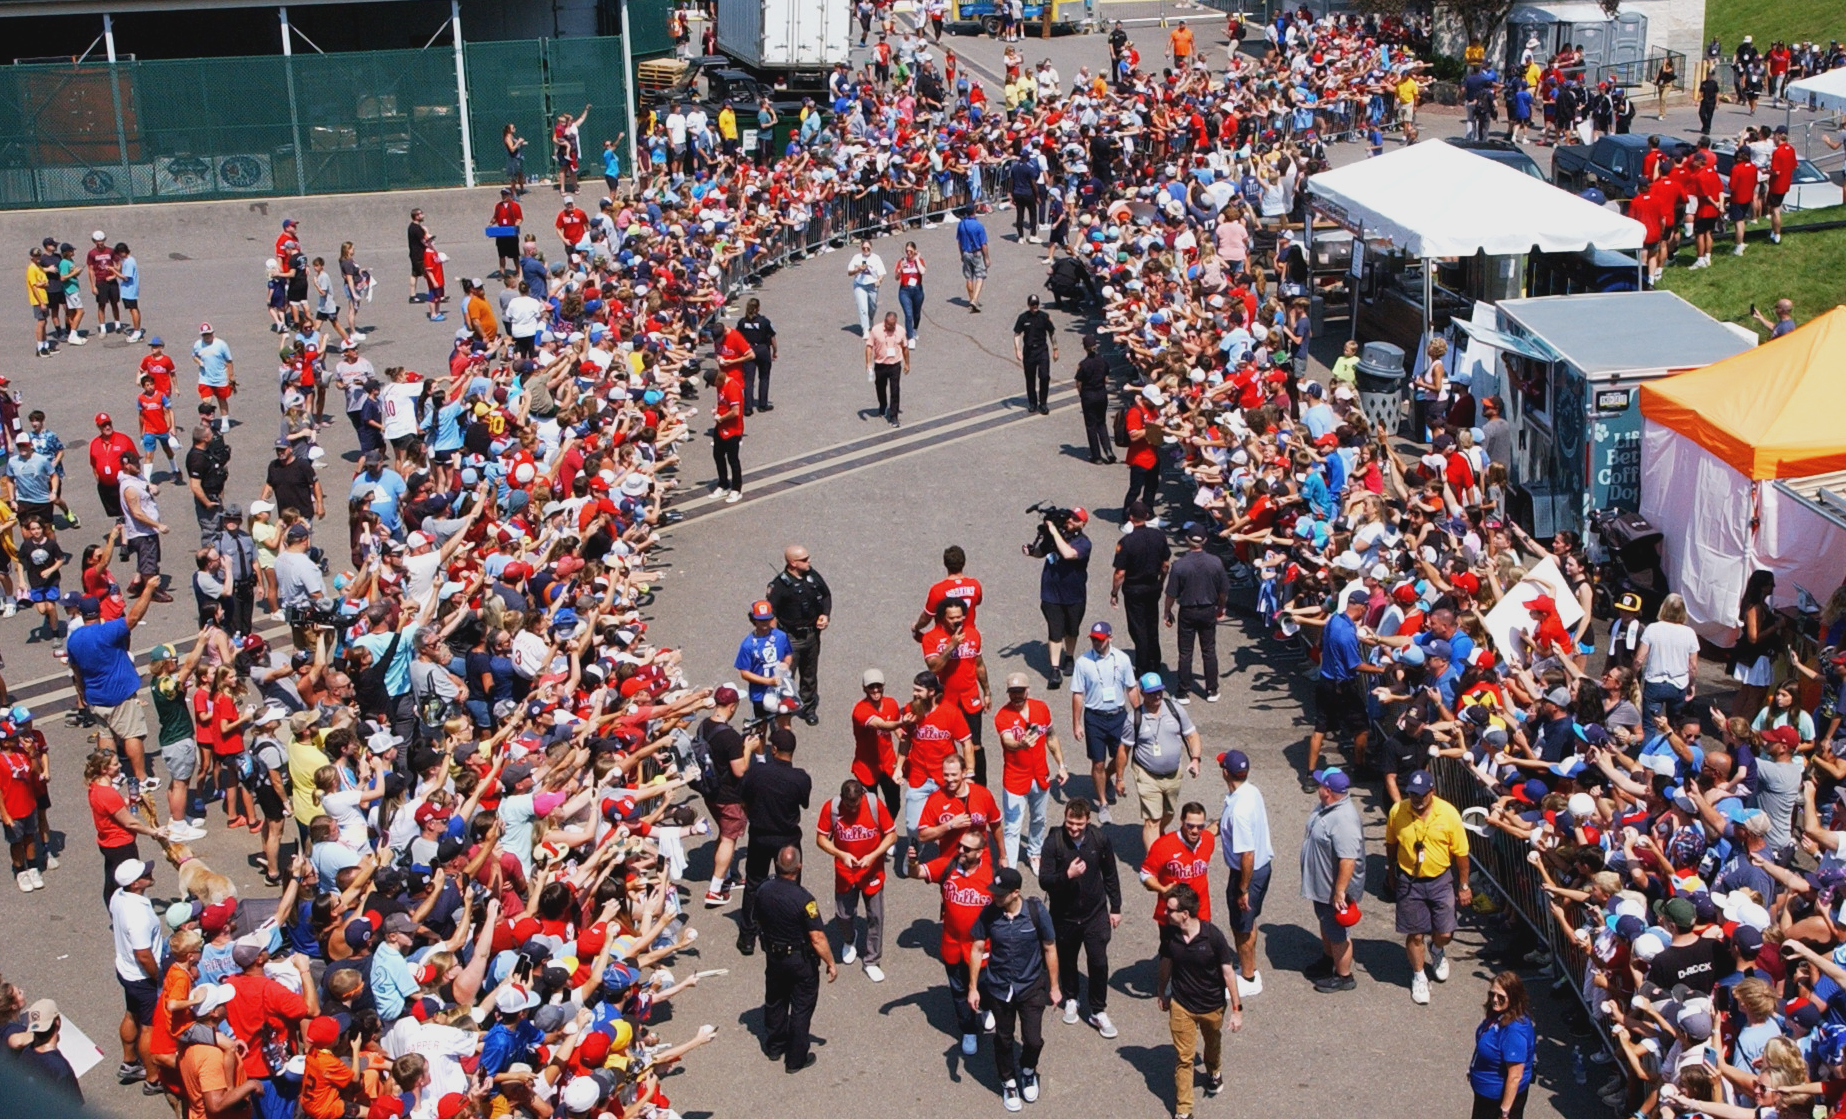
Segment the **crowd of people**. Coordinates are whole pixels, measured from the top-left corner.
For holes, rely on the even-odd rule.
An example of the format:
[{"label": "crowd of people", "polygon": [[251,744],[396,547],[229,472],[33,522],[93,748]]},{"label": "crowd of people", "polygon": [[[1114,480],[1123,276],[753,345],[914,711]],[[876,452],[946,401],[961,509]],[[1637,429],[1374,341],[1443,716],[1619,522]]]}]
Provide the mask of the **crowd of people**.
[{"label": "crowd of people", "polygon": [[[1275,859],[1263,791],[1281,756],[1209,750],[1188,709],[1219,699],[1218,622],[1240,605],[1316,662],[1300,882],[1322,951],[1304,974],[1326,996],[1351,991],[1363,899],[1388,899],[1416,1005],[1452,978],[1447,952],[1463,913],[1500,909],[1471,876],[1478,846],[1524,843],[1554,905],[1557,952],[1504,935],[1587,1007],[1580,1080],[1605,1067],[1610,1105],[1651,1115],[1789,1113],[1846,1089],[1846,966],[1838,962],[1840,716],[1846,595],[1829,604],[1819,663],[1805,663],[1762,575],[1746,591],[1731,710],[1701,709],[1700,645],[1677,598],[1620,594],[1601,628],[1587,547],[1572,533],[1536,542],[1511,519],[1506,409],[1448,372],[1446,346],[1432,342],[1415,383],[1427,449],[1407,454],[1357,408],[1353,350],[1313,378],[1298,200],[1328,141],[1418,95],[1413,27],[1284,13],[1271,50],[1209,61],[1190,34],[1169,40],[1170,69],[1144,69],[1124,32],[1094,72],[1018,68],[992,103],[977,77],[909,33],[883,66],[841,70],[783,152],[741,150],[733,108],[711,122],[673,109],[641,125],[648,158],[591,211],[566,192],[548,232],[529,231],[516,186],[495,209],[500,291],[469,278],[447,369],[373,368],[354,314],[374,285],[343,248],[335,282],[288,221],[277,241],[280,431],[263,473],[234,469],[223,437],[239,387],[231,351],[206,322],[192,347],[200,405],[188,452],[177,457],[176,364],[155,336],[138,368],[137,440],[99,413],[88,459],[108,529],[66,591],[64,442],[2,394],[10,613],[29,602],[64,655],[101,746],[84,763],[124,1009],[118,1077],[190,1119],[674,1115],[662,1078],[718,1032],[650,1022],[705,977],[673,972],[696,937],[689,866],[714,846],[704,907],[740,906],[737,950],[765,957],[764,1054],[797,1074],[817,1061],[807,1038],[818,982],[855,963],[881,983],[887,879],[922,880],[942,893],[940,957],[964,1055],[989,1045],[1005,1110],[1038,1102],[1046,1011],[1112,1039],[1109,941],[1123,914],[1118,823],[1159,924],[1157,1001],[1173,1036],[1174,1115],[1224,1090],[1224,1040],[1264,990],[1259,925]],[[866,668],[851,713],[853,760],[815,813],[793,726],[822,722],[817,665],[833,594],[801,546],[755,603],[728,684],[688,679],[684,654],[647,627],[656,553],[690,487],[681,450],[705,437],[697,368],[712,357],[713,497],[740,501],[744,418],[767,410],[777,334],[758,306],[724,327],[729,286],[789,257],[940,219],[954,206],[971,313],[994,251],[979,213],[1010,206],[1017,235],[1096,317],[1077,376],[1093,461],[1127,460],[1126,532],[1109,566],[1129,645],[1087,612],[1088,511],[1047,514],[1041,594],[1053,656],[1045,690],[1069,690],[1068,724],[1021,671],[990,680],[978,616],[985,591],[954,546],[914,625],[915,673]],[[0,717],[0,803],[19,890],[33,893],[51,868],[47,749],[29,709]],[[1468,1075],[1479,1116],[1522,1116],[1537,1054],[1526,984],[1509,970],[1493,976]],[[910,250],[894,269],[906,325],[873,319],[885,267],[868,241],[848,267],[882,412],[895,424],[928,270]],[[194,503],[197,636],[134,663],[130,636],[168,592],[154,457]],[[45,1081],[79,1091],[58,1053],[62,1013],[42,992],[0,983],[7,1048]],[[214,813],[251,834],[272,896],[239,898],[191,847]],[[1035,305],[1014,329],[1029,398],[1043,408],[1056,337]],[[444,261],[418,212],[409,225],[412,297],[441,322]],[[340,388],[357,455],[349,489],[330,446],[327,384]],[[1387,808],[1383,882],[1369,883],[1361,800]],[[831,921],[800,881],[809,838],[834,869]],[[1225,793],[1217,816],[1181,788],[1215,760]],[[1486,613],[1511,596],[1525,620],[1490,634]],[[1178,673],[1166,672],[1161,622],[1178,631]],[[147,895],[164,878],[185,896],[160,911]]]}]

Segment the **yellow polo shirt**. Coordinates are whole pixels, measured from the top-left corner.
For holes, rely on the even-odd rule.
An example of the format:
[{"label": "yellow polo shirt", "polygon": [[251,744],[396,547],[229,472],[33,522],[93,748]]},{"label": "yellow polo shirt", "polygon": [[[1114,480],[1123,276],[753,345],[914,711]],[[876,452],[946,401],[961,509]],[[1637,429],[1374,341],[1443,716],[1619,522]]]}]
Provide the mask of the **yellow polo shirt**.
[{"label": "yellow polo shirt", "polygon": [[[1427,816],[1419,816],[1408,796],[1393,806],[1387,819],[1386,846],[1396,845],[1398,867],[1414,877],[1427,878],[1447,872],[1455,857],[1469,855],[1468,834],[1462,824],[1460,812],[1451,804],[1436,795]],[[1423,844],[1422,856],[1419,864],[1417,845]]]}]

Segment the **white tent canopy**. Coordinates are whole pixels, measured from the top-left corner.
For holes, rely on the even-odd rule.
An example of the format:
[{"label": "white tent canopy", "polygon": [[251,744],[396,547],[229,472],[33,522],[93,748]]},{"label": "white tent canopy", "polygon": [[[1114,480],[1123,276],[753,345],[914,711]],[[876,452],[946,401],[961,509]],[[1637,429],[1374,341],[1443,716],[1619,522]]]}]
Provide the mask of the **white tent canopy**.
[{"label": "white tent canopy", "polygon": [[1846,68],[1838,68],[1820,74],[1804,78],[1790,84],[1785,95],[1789,101],[1799,104],[1811,101],[1818,108],[1832,110],[1846,110]]},{"label": "white tent canopy", "polygon": [[1312,177],[1307,184],[1323,209],[1342,210],[1350,223],[1362,227],[1368,235],[1386,237],[1413,256],[1423,258],[1527,253],[1533,250],[1568,252],[1593,247],[1610,250],[1632,250],[1642,247],[1645,228],[1638,222],[1496,162],[1439,141],[1428,141]]}]

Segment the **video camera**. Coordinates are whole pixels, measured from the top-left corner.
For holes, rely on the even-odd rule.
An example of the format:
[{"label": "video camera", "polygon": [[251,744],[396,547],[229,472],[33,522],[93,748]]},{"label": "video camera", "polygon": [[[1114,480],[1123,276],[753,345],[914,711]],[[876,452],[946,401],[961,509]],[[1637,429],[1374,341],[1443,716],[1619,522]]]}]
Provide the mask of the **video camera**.
[{"label": "video camera", "polygon": [[1048,502],[1039,502],[1027,507],[1026,512],[1040,514],[1040,520],[1034,540],[1022,548],[1026,555],[1035,558],[1044,558],[1056,553],[1057,548],[1049,530],[1054,526],[1058,533],[1067,540],[1077,531],[1074,510],[1054,505]]}]

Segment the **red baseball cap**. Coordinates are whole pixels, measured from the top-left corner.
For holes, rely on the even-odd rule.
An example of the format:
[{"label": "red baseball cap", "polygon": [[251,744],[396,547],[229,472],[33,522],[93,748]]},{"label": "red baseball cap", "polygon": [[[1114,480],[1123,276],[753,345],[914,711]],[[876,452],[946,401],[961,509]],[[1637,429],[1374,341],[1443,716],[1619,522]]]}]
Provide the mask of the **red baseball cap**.
[{"label": "red baseball cap", "polygon": [[1356,926],[1363,916],[1357,901],[1347,905],[1345,909],[1336,911],[1335,915],[1337,923],[1343,927],[1350,928]]},{"label": "red baseball cap", "polygon": [[105,412],[100,412],[95,415],[94,420],[95,425],[99,427],[106,426],[112,426],[113,421],[110,415]]},{"label": "red baseball cap", "polygon": [[337,1020],[329,1016],[323,1015],[313,1019],[306,1028],[306,1036],[309,1043],[316,1046],[329,1047],[337,1043],[341,1029]]},{"label": "red baseball cap", "polygon": [[772,620],[775,615],[772,605],[766,600],[757,600],[751,607],[750,616],[751,620]]},{"label": "red baseball cap", "polygon": [[1464,572],[1455,576],[1452,582],[1454,587],[1471,595],[1477,595],[1481,587],[1481,582],[1478,576],[1470,572]]},{"label": "red baseball cap", "polygon": [[443,1096],[438,1102],[436,1112],[439,1119],[453,1119],[468,1107],[469,1101],[465,1094],[457,1092],[451,1092]]}]

